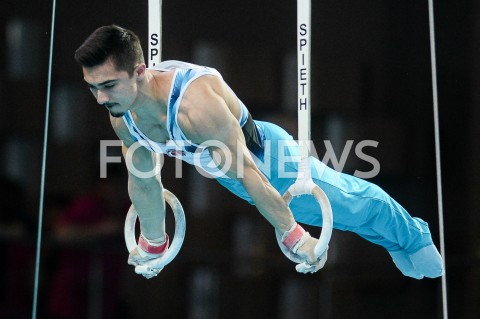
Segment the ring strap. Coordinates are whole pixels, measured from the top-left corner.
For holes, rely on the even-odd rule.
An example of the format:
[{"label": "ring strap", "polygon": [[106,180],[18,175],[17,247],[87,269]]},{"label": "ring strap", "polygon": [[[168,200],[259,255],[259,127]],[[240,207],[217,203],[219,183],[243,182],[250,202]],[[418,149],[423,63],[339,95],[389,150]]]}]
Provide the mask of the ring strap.
[{"label": "ring strap", "polygon": [[305,233],[305,230],[297,223],[293,230],[291,231],[283,238],[282,243],[286,246],[288,250],[292,250],[292,249],[295,245],[302,237]]},{"label": "ring strap", "polygon": [[165,242],[159,245],[155,245],[150,242],[142,235],[141,234],[138,242],[138,246],[144,251],[148,253],[155,254],[161,254],[165,252],[168,247],[169,243],[169,238],[167,234],[166,233],[166,238]]}]

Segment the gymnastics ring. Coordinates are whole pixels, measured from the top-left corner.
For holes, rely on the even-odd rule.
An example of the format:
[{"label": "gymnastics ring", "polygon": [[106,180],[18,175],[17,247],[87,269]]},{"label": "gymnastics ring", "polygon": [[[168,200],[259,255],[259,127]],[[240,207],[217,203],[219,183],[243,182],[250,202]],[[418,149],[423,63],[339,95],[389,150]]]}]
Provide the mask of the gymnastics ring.
[{"label": "gymnastics ring", "polygon": [[[314,249],[315,255],[319,258],[326,252],[333,230],[333,217],[331,205],[325,192],[312,181],[304,184],[299,188],[296,183],[288,189],[282,197],[289,206],[294,196],[305,195],[313,195],[321,207],[323,221],[321,235]],[[277,241],[284,255],[292,261],[298,263],[302,263],[303,261],[285,247],[282,242],[282,234],[276,229],[276,235]]]},{"label": "gymnastics ring", "polygon": [[[163,192],[165,199],[172,209],[175,220],[175,231],[173,239],[169,248],[162,257],[150,261],[145,264],[145,267],[141,266],[137,266],[145,270],[153,272],[160,270],[172,261],[178,253],[184,241],[186,228],[186,222],[183,208],[180,202],[176,196],[168,190],[164,189]],[[130,252],[137,247],[137,243],[135,233],[135,229],[137,217],[137,212],[132,204],[127,214],[125,223],[124,232],[125,240],[128,251]]]}]

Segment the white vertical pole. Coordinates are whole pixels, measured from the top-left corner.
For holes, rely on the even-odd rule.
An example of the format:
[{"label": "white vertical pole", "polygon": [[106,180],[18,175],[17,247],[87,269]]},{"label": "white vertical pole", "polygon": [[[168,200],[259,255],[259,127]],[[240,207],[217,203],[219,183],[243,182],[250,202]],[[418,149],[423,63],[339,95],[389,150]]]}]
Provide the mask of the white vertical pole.
[{"label": "white vertical pole", "polygon": [[298,138],[300,145],[302,145],[300,152],[302,160],[308,157],[310,148],[311,132],[311,112],[310,107],[311,103],[310,98],[310,78],[311,26],[311,0],[297,0],[297,57],[298,79]]},{"label": "white vertical pole", "polygon": [[52,7],[51,23],[50,34],[49,59],[47,85],[46,104],[44,128],[44,136],[43,145],[42,162],[40,188],[40,195],[38,217],[36,251],[33,296],[32,319],[36,319],[37,315],[40,274],[41,248],[42,235],[43,231],[44,202],[45,198],[46,171],[47,159],[49,118],[51,101],[52,81],[53,58],[54,42],[55,21],[56,15],[56,0],[52,0]]},{"label": "white vertical pole", "polygon": [[430,49],[431,57],[432,83],[433,109],[434,115],[435,154],[436,160],[436,171],[437,189],[438,211],[439,224],[440,246],[441,255],[444,263],[444,273],[442,277],[442,300],[443,318],[448,319],[448,309],[447,288],[446,255],[445,250],[444,227],[443,196],[442,183],[441,155],[440,148],[440,134],[439,109],[437,79],[436,52],[434,20],[434,5],[433,0],[428,0]]},{"label": "white vertical pole", "polygon": [[151,68],[160,63],[161,59],[162,27],[162,0],[148,0],[148,60],[148,67]]},{"label": "white vertical pole", "polygon": [[[297,0],[297,60],[298,82],[298,137],[300,161],[296,180],[282,197],[289,205],[294,196],[307,195],[313,195],[317,201],[321,209],[322,217],[322,232],[314,250],[316,256],[320,258],[326,253],[333,229],[333,215],[331,205],[326,194],[320,187],[313,182],[311,175],[310,158],[309,158],[311,138],[310,85],[311,19],[311,0]],[[297,271],[305,273],[313,271],[313,266],[302,261],[289,253],[281,242],[279,232],[277,232],[277,240],[283,253],[290,259],[300,264],[296,266]]]},{"label": "white vertical pole", "polygon": [[300,162],[296,182],[289,189],[290,194],[295,195],[306,194],[313,195],[317,200],[321,208],[323,222],[321,235],[315,249],[316,256],[320,257],[327,251],[333,228],[333,215],[331,205],[325,192],[313,182],[311,175],[310,159],[311,127],[311,92],[310,88],[311,52],[311,0],[297,0],[297,57],[298,79],[298,135]]},{"label": "white vertical pole", "polygon": [[[149,68],[153,68],[161,62],[162,48],[162,0],[148,0],[148,60],[147,65]],[[161,168],[162,158],[160,154],[155,153],[154,155],[157,168]],[[158,178],[160,178],[160,174],[158,174]],[[160,172],[160,169],[157,171]]]}]

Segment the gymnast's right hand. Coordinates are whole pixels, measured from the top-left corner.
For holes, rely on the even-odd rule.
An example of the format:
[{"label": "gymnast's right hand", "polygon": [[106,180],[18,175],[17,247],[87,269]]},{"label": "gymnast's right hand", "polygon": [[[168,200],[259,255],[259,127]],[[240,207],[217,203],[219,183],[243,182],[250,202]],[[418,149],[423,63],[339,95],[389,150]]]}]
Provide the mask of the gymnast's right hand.
[{"label": "gymnast's right hand", "polygon": [[151,262],[161,257],[165,254],[168,249],[169,241],[168,235],[167,234],[164,241],[154,241],[146,239],[143,235],[140,235],[137,247],[131,251],[128,260],[128,264],[135,266],[135,270],[137,274],[143,275],[145,278],[149,279],[157,275],[164,268],[154,268],[150,266]]}]

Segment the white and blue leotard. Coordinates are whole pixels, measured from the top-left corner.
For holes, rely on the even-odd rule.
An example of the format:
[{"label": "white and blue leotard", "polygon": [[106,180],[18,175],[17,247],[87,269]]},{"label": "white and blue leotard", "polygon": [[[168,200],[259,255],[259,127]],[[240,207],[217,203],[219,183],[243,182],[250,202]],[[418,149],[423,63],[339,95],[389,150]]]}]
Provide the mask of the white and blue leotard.
[{"label": "white and blue leotard", "polygon": [[[405,274],[416,271],[408,258],[426,247],[434,247],[427,223],[418,218],[411,217],[406,210],[378,186],[356,177],[334,171],[316,158],[310,157],[312,180],[324,190],[330,200],[334,216],[334,228],[354,232],[362,237],[387,249],[400,269]],[[129,112],[123,118],[133,138],[145,147],[153,152],[161,153],[180,158],[184,161],[197,166],[216,178],[218,182],[239,197],[253,204],[252,200],[240,182],[227,177],[215,166],[206,147],[189,142],[178,125],[177,116],[182,97],[191,82],[200,76],[209,75],[222,76],[215,69],[177,61],[165,61],[155,67],[159,70],[176,70],[168,102],[167,122],[170,141],[164,144],[149,140],[138,128]],[[277,125],[261,121],[250,121],[250,132],[253,129],[259,144],[257,148],[252,147],[247,143],[257,165],[275,188],[282,194],[294,183],[298,166],[296,162],[287,159],[298,154],[297,145],[289,134]],[[322,226],[322,216],[320,207],[312,196],[303,196],[293,199],[290,206],[295,219],[300,222],[316,226]],[[249,114],[245,105],[239,100],[243,112],[238,122],[242,128],[249,124]],[[435,247],[434,250],[421,259],[435,258],[437,264],[442,262]]]}]

